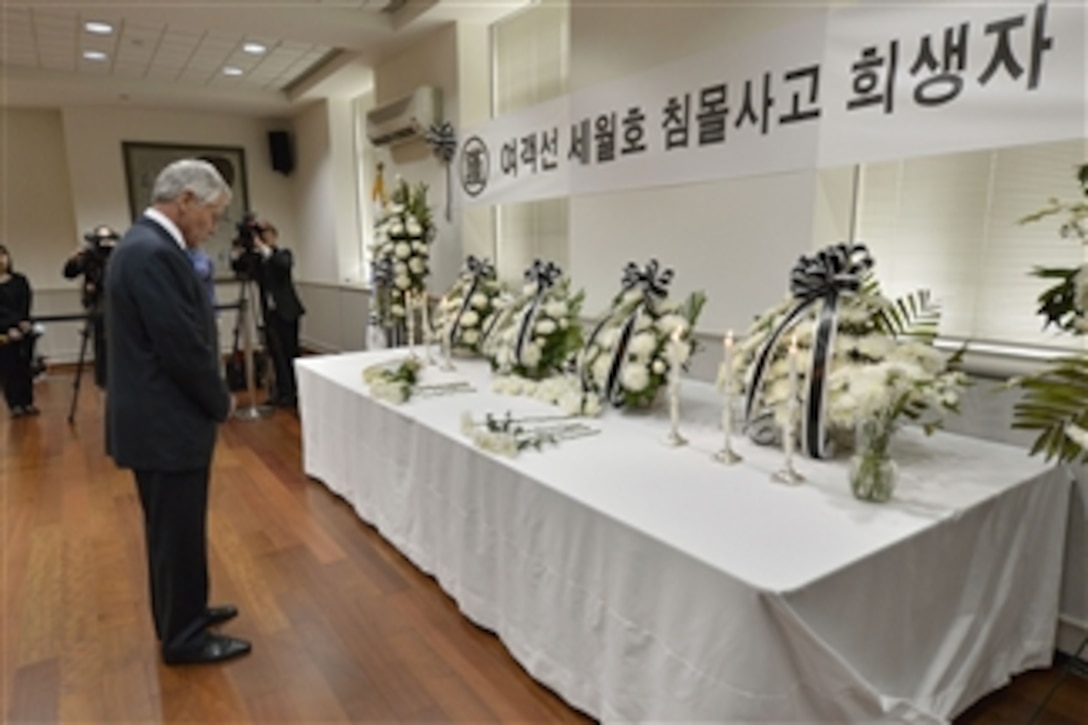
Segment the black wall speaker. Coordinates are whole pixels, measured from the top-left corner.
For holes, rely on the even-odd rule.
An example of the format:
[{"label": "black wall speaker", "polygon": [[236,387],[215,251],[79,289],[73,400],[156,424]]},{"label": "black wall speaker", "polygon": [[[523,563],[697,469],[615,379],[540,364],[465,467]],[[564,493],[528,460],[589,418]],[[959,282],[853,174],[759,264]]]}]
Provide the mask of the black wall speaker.
[{"label": "black wall speaker", "polygon": [[295,168],[295,161],[291,135],[285,131],[270,131],[268,135],[269,151],[273,170],[286,175],[290,174]]}]

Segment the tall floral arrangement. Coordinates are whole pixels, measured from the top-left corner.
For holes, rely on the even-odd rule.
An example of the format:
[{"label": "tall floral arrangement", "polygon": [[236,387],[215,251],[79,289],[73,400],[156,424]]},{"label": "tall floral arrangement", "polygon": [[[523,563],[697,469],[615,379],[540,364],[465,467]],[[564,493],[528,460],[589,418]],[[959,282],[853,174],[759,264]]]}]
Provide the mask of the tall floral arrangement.
[{"label": "tall floral arrangement", "polygon": [[[1025,395],[1015,407],[1013,427],[1039,432],[1031,450],[1032,455],[1041,453],[1048,459],[1088,461],[1088,356],[1081,353],[1058,358],[1035,374],[1013,379],[1010,383],[1023,389]],[[1074,335],[1082,335],[1088,332],[1088,264],[1064,268],[1035,268],[1031,274],[1054,283],[1039,295],[1037,313],[1044,318],[1044,327],[1052,326]],[[1083,197],[1073,201],[1050,199],[1045,207],[1021,220],[1024,224],[1059,216],[1059,236],[1088,246],[1088,162],[1077,168],[1075,176]]]},{"label": "tall floral arrangement", "polygon": [[[768,442],[785,427],[800,435],[803,450],[812,457],[825,457],[833,453],[830,440],[851,448],[855,429],[866,423],[869,443],[885,453],[892,434],[906,420],[919,420],[928,434],[942,423],[944,413],[956,411],[967,378],[954,367],[959,354],[947,357],[933,347],[940,311],[924,290],[894,301],[885,297],[871,271],[873,263],[864,245],[834,245],[800,259],[791,275],[791,295],[755,319],[733,357],[733,378],[744,383],[745,419],[754,438]],[[790,384],[790,342],[795,343],[795,383]],[[798,419],[790,420],[792,394],[793,408],[802,411]]]},{"label": "tall floral arrangement", "polygon": [[656,259],[641,268],[632,261],[624,268],[621,290],[614,296],[610,306],[592,330],[580,355],[579,372],[584,388],[595,393],[615,407],[645,408],[653,402],[662,386],[666,384],[671,364],[667,348],[671,336],[678,335],[685,343],[679,363],[686,366],[695,348],[693,331],[706,299],[703,292],[694,292],[682,303],[668,298],[668,288],[673,276],[672,269],[661,269]]},{"label": "tall floral arrangement", "polygon": [[495,314],[502,292],[502,287],[497,278],[495,268],[489,261],[470,255],[466,260],[463,270],[449,290],[445,294],[438,305],[435,324],[440,335],[449,336],[448,345],[463,354],[476,355],[481,353],[484,340],[485,325]]},{"label": "tall floral arrangement", "polygon": [[408,314],[408,296],[425,292],[427,278],[430,272],[430,248],[435,232],[425,184],[410,187],[406,181],[399,179],[375,227],[375,241],[373,247],[373,280],[376,288],[379,318],[384,327],[401,325]]},{"label": "tall floral arrangement", "polygon": [[560,373],[571,363],[582,342],[582,332],[579,316],[584,298],[584,291],[572,292],[570,281],[554,263],[537,260],[524,272],[525,282],[520,296],[497,312],[487,336],[484,352],[497,372],[538,380]]}]

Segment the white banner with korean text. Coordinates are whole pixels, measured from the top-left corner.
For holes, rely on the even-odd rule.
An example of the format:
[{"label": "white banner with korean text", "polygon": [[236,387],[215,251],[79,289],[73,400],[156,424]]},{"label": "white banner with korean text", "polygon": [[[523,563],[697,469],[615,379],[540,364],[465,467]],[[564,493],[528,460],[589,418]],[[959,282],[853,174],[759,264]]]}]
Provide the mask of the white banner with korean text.
[{"label": "white banner with korean text", "polygon": [[1088,136],[1087,11],[1083,0],[981,4],[872,3],[828,13],[820,20],[778,30],[742,47],[716,49],[639,74],[588,88],[467,130],[460,141],[456,163],[464,204],[495,204],[704,181],[1075,138]]}]

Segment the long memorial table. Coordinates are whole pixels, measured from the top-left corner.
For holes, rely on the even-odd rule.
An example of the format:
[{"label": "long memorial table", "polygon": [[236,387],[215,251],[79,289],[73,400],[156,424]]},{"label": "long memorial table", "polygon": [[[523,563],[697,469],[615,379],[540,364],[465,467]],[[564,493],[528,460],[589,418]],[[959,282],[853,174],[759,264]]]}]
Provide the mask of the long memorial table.
[{"label": "long memorial table", "polygon": [[509,459],[479,450],[461,432],[462,414],[554,414],[557,409],[535,400],[493,393],[486,364],[460,360],[454,373],[425,368],[423,383],[468,380],[474,393],[414,399],[399,407],[370,397],[361,377],[365,366],[405,357],[404,349],[298,359],[304,471],[340,496],[420,569],[434,577],[470,620],[498,635],[523,668],[574,706],[604,721],[945,721],[1026,668],[1048,666],[1053,652],[1071,475],[1063,468],[1044,465],[1021,449],[943,433],[929,437],[907,428],[892,445],[901,473],[894,500],[884,505],[858,502],[849,491],[845,461],[796,461],[807,481],[795,487],[772,482],[769,474],[782,467],[782,451],[734,440],[744,462],[729,467],[711,459],[721,445],[720,398],[710,385],[685,381],[681,391],[682,431],[691,444],[677,449],[664,444],[669,422],[664,414],[608,412],[588,422],[602,432]]}]

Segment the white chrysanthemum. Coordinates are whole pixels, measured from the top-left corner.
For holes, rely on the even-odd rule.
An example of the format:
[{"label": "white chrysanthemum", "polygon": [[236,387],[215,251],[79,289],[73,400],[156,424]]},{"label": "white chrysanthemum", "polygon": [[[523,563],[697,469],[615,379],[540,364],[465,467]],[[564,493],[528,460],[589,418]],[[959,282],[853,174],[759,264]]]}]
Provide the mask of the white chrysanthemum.
[{"label": "white chrysanthemum", "polygon": [[541,348],[535,344],[531,343],[524,346],[522,350],[521,360],[522,364],[529,368],[534,368],[540,363],[542,352]]},{"label": "white chrysanthemum", "polygon": [[473,310],[469,309],[460,316],[460,323],[461,327],[475,327],[479,321],[479,314]]},{"label": "white chrysanthemum", "polygon": [[657,320],[656,325],[657,329],[664,335],[672,335],[674,331],[682,326],[687,328],[687,321],[681,316],[677,314],[670,314],[662,317]]},{"label": "white chrysanthemum", "polygon": [[408,267],[406,263],[402,261],[399,261],[394,264],[393,270],[396,277],[407,276],[408,272]]},{"label": "white chrysanthemum", "polygon": [[628,352],[635,355],[643,362],[652,355],[657,346],[657,337],[651,332],[644,332],[634,335],[631,339],[628,346]]},{"label": "white chrysanthemum", "polygon": [[638,363],[629,363],[624,365],[621,374],[621,382],[624,388],[635,393],[640,392],[646,388],[650,381],[650,377],[647,369],[645,365]]},{"label": "white chrysanthemum", "polygon": [[390,306],[390,312],[393,316],[402,317],[405,315],[405,309],[403,305],[398,304],[394,304]]},{"label": "white chrysanthemum", "polygon": [[417,237],[421,235],[423,230],[419,222],[414,218],[410,218],[405,225],[406,231],[410,236],[415,236]]},{"label": "white chrysanthemum", "polygon": [[643,332],[654,326],[654,318],[644,311],[641,311],[636,318],[634,325],[634,330],[637,332]]},{"label": "white chrysanthemum", "polygon": [[593,378],[602,386],[606,381],[609,373],[611,360],[608,355],[599,355],[593,363],[591,370]]},{"label": "white chrysanthemum", "polygon": [[532,296],[536,294],[538,289],[538,285],[534,282],[530,282],[523,286],[522,291],[525,296]]},{"label": "white chrysanthemum", "polygon": [[462,341],[467,345],[475,345],[479,338],[479,334],[477,330],[473,329],[465,329],[461,335]]},{"label": "white chrysanthemum", "polygon": [[643,292],[641,288],[636,287],[626,291],[622,298],[623,302],[628,304],[635,303],[643,299]]},{"label": "white chrysanthemum", "polygon": [[651,370],[655,373],[659,375],[663,375],[667,371],[668,367],[665,361],[659,358],[655,358],[651,364]]},{"label": "white chrysanthemum", "polygon": [[600,345],[603,349],[608,349],[614,346],[617,342],[619,333],[617,327],[609,327],[601,332],[597,338]]},{"label": "white chrysanthemum", "polygon": [[556,322],[547,318],[543,318],[536,322],[535,331],[541,335],[549,335],[556,331]]},{"label": "white chrysanthemum", "polygon": [[558,322],[558,327],[562,330],[566,330],[569,326],[569,320],[565,317],[561,317]]},{"label": "white chrysanthemum", "polygon": [[397,289],[404,290],[408,289],[410,286],[410,279],[406,276],[401,277],[396,277],[394,281],[394,285]]},{"label": "white chrysanthemum", "polygon": [[417,256],[410,258],[408,263],[408,267],[411,272],[415,274],[422,274],[425,270],[425,264],[423,259]]},{"label": "white chrysanthemum", "polygon": [[394,220],[390,227],[390,234],[394,236],[404,236],[404,227],[402,223],[398,220]]},{"label": "white chrysanthemum", "polygon": [[896,348],[897,343],[894,338],[884,335],[874,334],[862,337],[857,340],[857,349],[859,353],[875,360],[881,360],[889,356]]},{"label": "white chrysanthemum", "polygon": [[477,292],[472,295],[470,302],[471,306],[477,309],[483,309],[487,307],[489,303],[489,299],[487,295],[481,292]]},{"label": "white chrysanthemum", "polygon": [[563,300],[553,299],[545,304],[543,309],[544,313],[550,317],[558,319],[564,317],[568,311],[567,305]]},{"label": "white chrysanthemum", "polygon": [[573,416],[581,414],[582,404],[582,396],[576,392],[572,391],[567,391],[562,394],[557,402],[558,406],[564,414]]},{"label": "white chrysanthemum", "polygon": [[585,394],[582,409],[584,415],[595,417],[601,414],[602,408],[600,397],[594,393],[590,392]]}]

